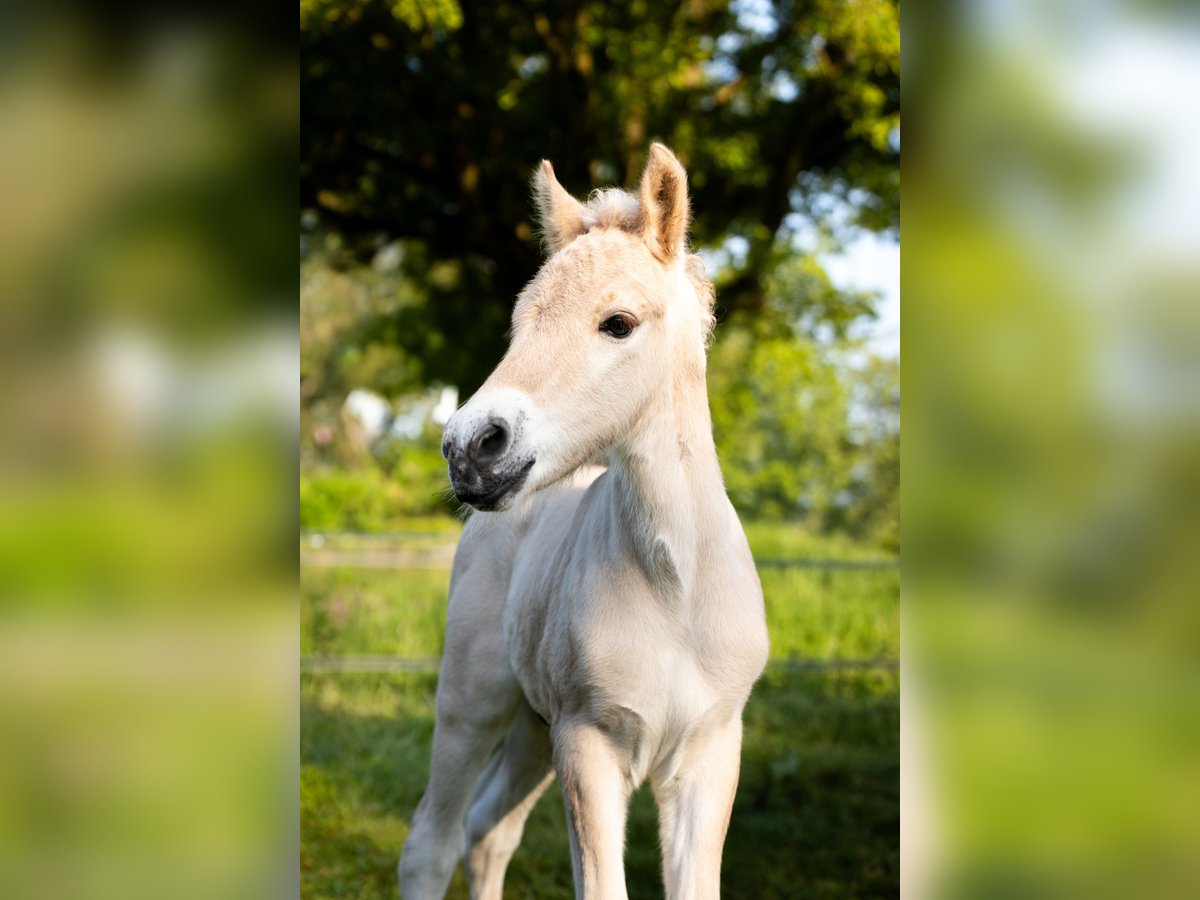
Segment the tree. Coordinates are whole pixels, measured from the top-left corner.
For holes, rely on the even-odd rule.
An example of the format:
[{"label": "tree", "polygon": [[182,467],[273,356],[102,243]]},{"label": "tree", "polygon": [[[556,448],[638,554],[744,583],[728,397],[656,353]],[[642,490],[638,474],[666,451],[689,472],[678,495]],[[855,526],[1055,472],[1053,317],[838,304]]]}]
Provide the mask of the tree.
[{"label": "tree", "polygon": [[869,357],[850,365],[848,356],[863,356],[863,348],[850,334],[850,326],[871,306],[869,296],[837,291],[810,255],[795,255],[770,277],[763,313],[755,319],[724,326],[710,353],[708,378],[715,437],[729,495],[739,511],[755,518],[802,520],[818,531],[841,531],[897,550],[899,541],[899,361]]},{"label": "tree", "polygon": [[[790,256],[797,211],[819,221],[830,197],[839,197],[852,210],[854,223],[877,230],[898,228],[899,31],[897,5],[885,0],[779,0],[734,8],[725,2],[502,2],[461,6],[454,0],[301,0],[302,110],[301,202],[314,237],[337,234],[345,260],[366,261],[388,241],[404,242],[406,270],[421,280],[421,267],[442,266],[442,278],[403,313],[433,345],[418,356],[422,379],[452,382],[472,391],[500,357],[511,302],[539,264],[539,250],[530,219],[527,178],[539,158],[551,158],[563,183],[577,195],[609,183],[633,184],[651,138],[666,140],[690,169],[696,245],[719,248],[730,236],[744,237],[748,251],[720,279],[720,310],[732,320],[762,315],[773,271]],[[408,331],[382,316],[378,338]]]}]

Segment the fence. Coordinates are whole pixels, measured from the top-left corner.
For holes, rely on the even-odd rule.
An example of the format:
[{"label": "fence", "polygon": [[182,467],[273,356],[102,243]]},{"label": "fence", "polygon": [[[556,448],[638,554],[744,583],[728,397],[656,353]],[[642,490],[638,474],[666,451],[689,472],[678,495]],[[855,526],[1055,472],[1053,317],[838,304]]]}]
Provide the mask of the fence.
[{"label": "fence", "polygon": [[[300,552],[300,568],[350,568],[407,570],[418,569],[450,569],[457,540],[447,540],[448,535],[420,532],[366,533],[345,532],[325,533],[301,533],[301,539],[308,549]],[[301,658],[301,671],[317,673],[351,673],[374,672],[433,673],[439,669],[441,660],[437,657],[405,658],[386,655],[355,654],[334,656],[309,656]],[[797,557],[793,558],[762,558],[754,560],[758,569],[802,569],[826,571],[899,571],[900,563],[894,560],[850,560]],[[896,659],[858,659],[808,660],[781,659],[770,661],[769,668],[791,671],[832,670],[897,669],[899,664]],[[398,541],[408,544],[400,549],[394,546]]]},{"label": "fence", "polygon": [[[326,568],[332,567],[408,569],[428,568],[433,569],[448,568],[452,564],[456,541],[445,541],[445,535],[423,532],[366,533],[352,532],[319,533],[306,531],[300,537],[311,549],[300,553],[300,567]],[[756,558],[758,569],[873,570],[895,571],[901,567],[897,560],[845,560],[796,557],[792,558]],[[384,544],[397,541],[424,543],[432,546],[370,548],[369,544]],[[326,549],[327,544],[346,540],[368,544],[364,547]]]}]

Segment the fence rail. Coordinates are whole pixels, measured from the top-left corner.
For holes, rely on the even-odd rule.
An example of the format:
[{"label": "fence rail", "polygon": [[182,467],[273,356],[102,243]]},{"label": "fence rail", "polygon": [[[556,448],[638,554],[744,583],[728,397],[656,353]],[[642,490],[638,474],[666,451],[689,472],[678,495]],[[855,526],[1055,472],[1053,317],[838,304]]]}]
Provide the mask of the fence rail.
[{"label": "fence rail", "polygon": [[[300,553],[301,568],[414,569],[449,569],[453,562],[454,546],[415,550],[324,550]],[[841,571],[899,571],[900,563],[894,560],[854,560],[799,558],[764,558],[754,560],[760,570],[795,569]]]},{"label": "fence rail", "polygon": [[[302,532],[301,568],[349,568],[402,570],[425,569],[448,570],[452,564],[457,536],[422,532],[388,533]],[[384,655],[348,654],[344,655],[314,655],[301,657],[301,671],[309,673],[437,673],[441,662],[439,657],[406,658]],[[885,559],[860,560],[774,557],[755,559],[760,570],[801,569],[821,571],[899,571],[900,561]],[[779,659],[768,662],[768,669],[791,671],[869,670],[896,670],[900,664],[897,659],[875,658],[871,659]]]},{"label": "fence rail", "polygon": [[[435,532],[409,532],[381,533],[361,532],[301,532],[300,536],[306,547],[300,554],[300,566],[307,568],[428,569],[442,569],[451,567],[458,536]],[[900,561],[893,559],[850,560],[798,557],[794,558],[756,558],[756,566],[761,569],[796,569],[846,571],[899,571]],[[409,542],[426,544],[418,547],[394,545]],[[349,541],[358,546],[335,546]]]},{"label": "fence rail", "polygon": [[[309,656],[301,658],[301,671],[315,673],[436,673],[440,667],[441,659],[436,657],[420,658],[406,658],[381,655],[343,655],[339,656]],[[819,660],[786,659],[772,660],[768,663],[768,669],[794,671],[865,670],[879,669],[892,670],[899,668],[899,660],[884,658],[874,659],[841,659]]]},{"label": "fence rail", "polygon": [[455,551],[452,547],[428,550],[400,551],[323,551],[311,553],[301,553],[300,562],[302,568],[352,568],[375,569],[450,569]]}]

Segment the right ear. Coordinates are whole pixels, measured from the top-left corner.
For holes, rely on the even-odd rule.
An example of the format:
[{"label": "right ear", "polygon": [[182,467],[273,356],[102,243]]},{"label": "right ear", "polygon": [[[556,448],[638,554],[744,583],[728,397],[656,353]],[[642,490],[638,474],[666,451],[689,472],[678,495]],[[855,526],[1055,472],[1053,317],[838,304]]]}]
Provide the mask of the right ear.
[{"label": "right ear", "polygon": [[556,252],[586,231],[583,222],[584,207],[559,184],[549,161],[543,160],[535,171],[532,183],[537,215],[545,244],[549,253]]}]

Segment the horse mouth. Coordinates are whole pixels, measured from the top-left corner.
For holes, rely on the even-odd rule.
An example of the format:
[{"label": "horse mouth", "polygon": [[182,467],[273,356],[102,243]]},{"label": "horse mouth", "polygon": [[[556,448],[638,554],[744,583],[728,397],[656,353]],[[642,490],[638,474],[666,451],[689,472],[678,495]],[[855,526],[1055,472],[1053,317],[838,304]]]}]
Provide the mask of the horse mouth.
[{"label": "horse mouth", "polygon": [[459,501],[479,511],[501,511],[509,506],[511,501],[524,485],[536,459],[531,458],[516,469],[506,472],[488,472],[472,473],[474,477],[462,479],[457,478],[452,466],[451,479],[455,495]]}]

